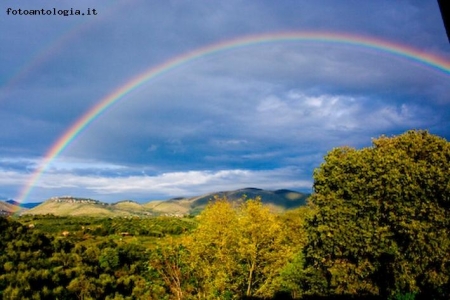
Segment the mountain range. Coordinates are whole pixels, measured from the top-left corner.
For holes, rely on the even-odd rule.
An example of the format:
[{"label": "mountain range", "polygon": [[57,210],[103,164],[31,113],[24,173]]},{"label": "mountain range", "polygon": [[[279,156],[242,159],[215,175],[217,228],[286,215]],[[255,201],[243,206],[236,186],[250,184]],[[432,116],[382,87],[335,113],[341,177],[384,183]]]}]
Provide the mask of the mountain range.
[{"label": "mountain range", "polygon": [[15,206],[20,206],[18,207],[30,209],[35,207],[41,204],[41,202],[37,203],[20,203],[14,200],[11,199],[6,201],[5,202]]},{"label": "mountain range", "polygon": [[272,210],[279,212],[301,206],[305,204],[309,194],[301,193],[285,189],[272,191],[255,188],[246,188],[238,190],[215,192],[199,196],[186,198],[182,197],[144,203],[139,203],[132,200],[125,200],[114,203],[107,203],[92,199],[67,196],[51,198],[41,203],[37,203],[21,204],[13,200],[9,200],[5,202],[0,201],[0,214],[7,215],[16,212],[20,214],[50,214],[64,216],[92,216],[103,217],[126,216],[150,216],[165,215],[172,216],[195,215],[201,212],[209,202],[214,200],[215,197],[226,197],[229,201],[236,202],[242,201],[245,199],[260,197],[262,202]]}]

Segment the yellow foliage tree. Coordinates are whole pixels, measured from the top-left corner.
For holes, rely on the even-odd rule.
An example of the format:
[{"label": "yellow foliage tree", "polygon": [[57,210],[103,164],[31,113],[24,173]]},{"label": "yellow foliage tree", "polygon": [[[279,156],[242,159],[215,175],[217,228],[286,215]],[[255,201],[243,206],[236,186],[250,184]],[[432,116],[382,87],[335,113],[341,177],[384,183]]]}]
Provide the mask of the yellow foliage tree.
[{"label": "yellow foliage tree", "polygon": [[293,247],[288,237],[289,233],[281,219],[262,204],[260,199],[250,199],[245,201],[240,205],[234,205],[225,198],[216,198],[202,213],[199,218],[199,226],[193,233],[185,238],[184,245],[190,251],[192,267],[196,270],[196,277],[199,281],[199,291],[198,296],[205,299],[231,299],[246,296],[272,297],[279,287],[279,274],[288,261],[292,259],[297,249]]},{"label": "yellow foliage tree", "polygon": [[183,241],[184,246],[189,250],[191,267],[199,283],[199,287],[197,293],[200,298],[211,299],[222,296],[238,289],[236,278],[239,272],[239,263],[236,258],[237,256],[237,214],[231,203],[223,199],[216,198],[215,201],[206,207],[199,217],[199,224],[197,229],[190,235],[185,237]]},{"label": "yellow foliage tree", "polygon": [[244,262],[244,269],[247,273],[246,290],[246,296],[254,296],[271,297],[276,291],[278,287],[275,283],[275,280],[286,263],[288,258],[293,255],[293,249],[286,243],[287,239],[286,233],[280,220],[266,207],[262,206],[260,199],[246,201],[242,207],[238,221],[240,231],[239,248],[239,252]]}]

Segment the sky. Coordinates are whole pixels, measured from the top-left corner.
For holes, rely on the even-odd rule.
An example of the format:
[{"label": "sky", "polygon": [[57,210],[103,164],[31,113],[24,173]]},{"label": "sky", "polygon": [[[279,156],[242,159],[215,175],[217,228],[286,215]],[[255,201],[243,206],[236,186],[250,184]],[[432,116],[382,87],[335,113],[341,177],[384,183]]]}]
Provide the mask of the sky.
[{"label": "sky", "polygon": [[[330,0],[303,1],[229,0],[154,1],[144,0],[3,0],[0,7],[0,199],[13,199],[23,202],[40,202],[55,196],[75,196],[113,202],[129,199],[141,202],[251,187],[273,190],[288,189],[304,192],[312,192],[314,169],[320,166],[326,153],[335,147],[346,146],[361,148],[370,146],[373,138],[396,135],[412,129],[425,129],[448,140],[450,136],[450,49],[437,1],[407,0],[392,1]],[[62,139],[96,105],[149,72],[153,74],[90,120],[70,139]],[[421,55],[415,58],[359,43],[350,43],[342,37],[352,37],[359,41],[375,41],[375,45],[394,45]],[[20,10],[78,10],[86,15],[18,15]],[[314,37],[325,34],[337,37],[335,41],[320,39],[275,39],[281,34],[299,36],[307,33]],[[448,68],[428,65],[420,59],[425,56],[437,58]],[[266,42],[254,42],[257,36],[267,36]],[[253,42],[232,44],[236,40]]]}]

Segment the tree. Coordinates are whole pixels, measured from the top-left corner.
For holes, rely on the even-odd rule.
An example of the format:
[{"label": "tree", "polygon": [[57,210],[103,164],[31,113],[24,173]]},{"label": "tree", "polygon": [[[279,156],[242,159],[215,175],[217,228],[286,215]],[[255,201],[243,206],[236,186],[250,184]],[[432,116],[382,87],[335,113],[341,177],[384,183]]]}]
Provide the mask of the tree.
[{"label": "tree", "polygon": [[279,292],[290,293],[292,298],[297,299],[301,297],[302,295],[308,288],[301,285],[306,277],[304,266],[305,262],[304,257],[303,250],[307,242],[306,223],[307,218],[309,218],[314,214],[314,210],[309,206],[303,206],[296,209],[284,212],[280,217],[284,225],[284,230],[286,231],[286,235],[288,239],[288,244],[292,249],[295,255],[291,257],[281,271],[279,278],[280,281],[279,286]]},{"label": "tree", "polygon": [[198,228],[190,235],[185,238],[184,244],[191,257],[192,269],[195,273],[195,277],[198,281],[198,296],[202,298],[238,299],[245,296],[272,297],[280,286],[279,275],[289,259],[293,258],[296,248],[291,246],[284,223],[278,217],[262,204],[260,199],[249,199],[238,205],[223,199],[218,198],[200,214]]},{"label": "tree", "polygon": [[389,138],[384,136],[374,140],[372,147],[357,150],[347,147],[333,149],[325,157],[325,161],[314,173],[314,193],[310,199],[312,205],[317,211],[308,221],[309,240],[305,250],[306,265],[312,277],[319,279],[314,290],[335,294],[368,294],[386,297],[397,294],[414,293],[427,294],[436,298],[448,298],[450,294],[449,286],[450,268],[450,241],[449,237],[450,223],[450,143],[443,139],[424,131],[409,131],[401,135]]},{"label": "tree", "polygon": [[245,274],[246,296],[272,297],[278,289],[278,277],[282,269],[287,262],[294,254],[294,248],[287,244],[288,239],[287,232],[284,227],[282,222],[278,219],[276,215],[270,212],[269,208],[262,205],[260,198],[248,200],[244,202],[238,214],[238,229],[239,233],[236,238],[238,242],[238,256],[241,262],[242,269]]},{"label": "tree", "polygon": [[199,216],[199,223],[197,229],[183,240],[183,243],[189,253],[190,269],[194,271],[195,277],[199,283],[197,292],[200,298],[206,299],[219,297],[224,298],[229,294],[235,294],[239,289],[239,280],[241,275],[239,261],[237,254],[238,243],[237,242],[238,233],[237,218],[237,212],[233,205],[225,199],[216,198],[213,203],[212,201]]},{"label": "tree", "polygon": [[[162,242],[151,252],[149,266],[150,276],[153,277],[153,293],[155,294],[155,285],[158,286],[158,279],[163,282],[159,285],[167,287],[165,293],[170,293],[173,297],[170,298],[180,300],[186,298],[186,295],[192,293],[195,288],[195,278],[192,277],[193,272],[189,264],[190,259],[189,254],[183,245],[178,240],[174,240],[172,237],[168,237]],[[157,298],[162,298],[161,292],[160,295],[154,295]]]}]

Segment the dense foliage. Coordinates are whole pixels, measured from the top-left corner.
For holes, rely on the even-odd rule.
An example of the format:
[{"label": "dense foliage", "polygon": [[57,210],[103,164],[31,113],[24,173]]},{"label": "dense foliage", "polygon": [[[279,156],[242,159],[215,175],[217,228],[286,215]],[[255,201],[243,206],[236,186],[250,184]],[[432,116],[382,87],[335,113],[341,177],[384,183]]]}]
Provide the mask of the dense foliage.
[{"label": "dense foliage", "polygon": [[450,143],[425,131],[411,131],[393,138],[382,137],[373,141],[373,147],[358,150],[347,148],[337,148],[328,153],[323,164],[314,172],[314,193],[310,200],[317,212],[308,222],[309,242],[305,249],[308,272],[315,282],[310,282],[310,290],[324,294],[358,294],[379,295],[385,298],[403,294],[426,295],[431,298],[446,299],[450,296],[450,241],[449,237],[450,219]]},{"label": "dense foliage", "polygon": [[64,237],[56,237],[40,233],[22,225],[16,221],[0,218],[1,239],[0,244],[0,294],[3,299],[127,299],[146,298],[148,281],[145,277],[145,273],[148,257],[146,248],[136,244],[116,243],[108,238],[97,244],[92,243],[86,246]]},{"label": "dense foliage", "polygon": [[196,226],[196,222],[189,218],[154,217],[147,218],[133,217],[122,217],[108,218],[88,217],[86,216],[80,217],[60,216],[48,215],[25,215],[20,218],[20,222],[27,225],[32,226],[35,231],[59,235],[64,231],[68,232],[72,238],[77,237],[83,239],[90,237],[97,237],[115,235],[125,235],[139,237],[146,237],[150,236],[157,237],[161,237],[167,235],[176,235],[191,230]]},{"label": "dense foliage", "polygon": [[199,299],[286,298],[339,297],[346,299],[371,296],[381,299],[450,299],[450,146],[448,142],[425,131],[411,131],[399,136],[374,139],[372,147],[359,150],[346,147],[334,149],[327,154],[324,163],[314,172],[314,192],[308,205],[279,214],[273,212],[258,199],[231,202],[224,198],[215,198],[198,217],[116,218],[26,216],[16,219],[0,218],[0,298],[7,299]]}]

